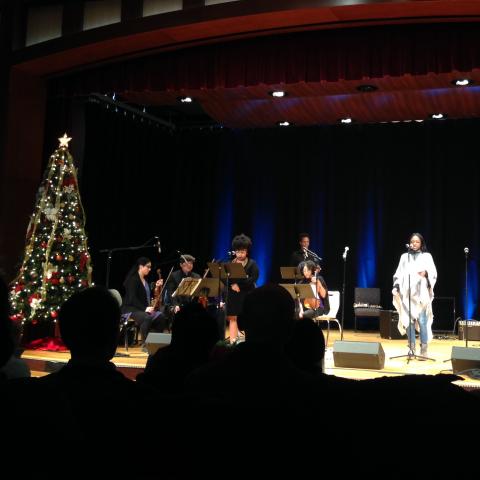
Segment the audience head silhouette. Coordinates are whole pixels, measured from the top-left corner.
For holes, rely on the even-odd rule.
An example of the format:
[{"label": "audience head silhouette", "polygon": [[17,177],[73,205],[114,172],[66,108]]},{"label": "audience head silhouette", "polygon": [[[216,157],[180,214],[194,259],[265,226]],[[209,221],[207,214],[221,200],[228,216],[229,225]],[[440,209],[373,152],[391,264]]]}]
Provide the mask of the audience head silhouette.
[{"label": "audience head silhouette", "polygon": [[117,301],[108,290],[102,287],[91,287],[72,295],[61,307],[59,313],[59,326],[62,339],[71,352],[72,359],[77,359],[95,361],[107,361],[112,358],[116,350],[119,332],[120,310]]},{"label": "audience head silhouette", "polygon": [[295,324],[291,338],[287,346],[287,354],[297,368],[310,373],[317,373],[322,371],[322,362],[324,358],[325,348],[325,341],[323,333],[320,327],[316,324],[314,320],[308,318],[304,318],[295,322]]},{"label": "audience head silhouette", "polygon": [[249,342],[269,343],[281,345],[285,345],[290,337],[294,324],[295,304],[289,293],[281,286],[269,284],[258,288],[247,294],[244,301],[242,314],[238,317],[239,329],[246,331],[246,341]]},{"label": "audience head silhouette", "polygon": [[215,320],[201,304],[192,303],[186,305],[175,315],[171,329],[172,333],[171,344],[173,347],[192,351],[203,351],[210,352],[219,339],[219,335],[217,325]]}]

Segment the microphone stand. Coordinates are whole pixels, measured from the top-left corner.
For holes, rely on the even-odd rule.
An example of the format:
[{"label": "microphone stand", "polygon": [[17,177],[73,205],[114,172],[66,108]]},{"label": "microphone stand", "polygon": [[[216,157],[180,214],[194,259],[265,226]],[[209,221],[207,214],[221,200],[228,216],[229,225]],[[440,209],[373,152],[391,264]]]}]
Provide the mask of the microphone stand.
[{"label": "microphone stand", "polygon": [[138,246],[128,247],[118,247],[99,250],[100,253],[107,253],[106,276],[105,286],[108,290],[109,287],[110,273],[112,257],[114,252],[128,251],[132,251],[137,250],[148,248],[156,248],[156,245],[146,245],[155,238],[151,238],[143,244]]},{"label": "microphone stand", "polygon": [[341,324],[341,341],[343,341],[344,329],[344,318],[345,300],[346,278],[346,266],[347,254],[348,250],[345,250],[342,256],[343,258],[343,273],[342,294],[342,303]]},{"label": "microphone stand", "polygon": [[322,260],[322,258],[320,257],[314,252],[305,247],[304,249],[307,254],[313,257],[314,257],[314,261],[319,262],[323,261]]},{"label": "microphone stand", "polygon": [[[469,251],[468,248],[464,248],[465,256],[465,310],[466,308],[465,316],[468,317],[468,255]],[[468,320],[469,319],[465,318],[464,334],[465,338],[465,347],[468,348]]]}]

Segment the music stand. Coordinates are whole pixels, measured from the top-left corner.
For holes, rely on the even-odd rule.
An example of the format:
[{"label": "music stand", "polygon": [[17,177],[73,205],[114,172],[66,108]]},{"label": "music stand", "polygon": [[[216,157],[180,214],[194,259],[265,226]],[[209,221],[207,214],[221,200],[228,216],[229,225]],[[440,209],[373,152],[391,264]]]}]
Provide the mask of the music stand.
[{"label": "music stand", "polygon": [[298,271],[298,267],[286,266],[281,266],[280,268],[281,278],[284,280],[294,280],[294,283],[303,278],[303,275]]},{"label": "music stand", "polygon": [[300,300],[307,298],[313,298],[313,293],[312,286],[309,284],[278,284],[287,290],[295,301],[298,301],[298,305],[300,302]]},{"label": "music stand", "polygon": [[182,279],[177,289],[173,292],[172,297],[181,296],[185,296],[189,297],[192,296],[194,291],[202,279],[190,278],[192,277],[187,277]]},{"label": "music stand", "polygon": [[209,277],[211,278],[202,278],[196,286],[192,292],[192,295],[198,297],[202,296],[209,297],[219,297],[224,288],[222,283],[219,284],[218,280],[215,278]]}]

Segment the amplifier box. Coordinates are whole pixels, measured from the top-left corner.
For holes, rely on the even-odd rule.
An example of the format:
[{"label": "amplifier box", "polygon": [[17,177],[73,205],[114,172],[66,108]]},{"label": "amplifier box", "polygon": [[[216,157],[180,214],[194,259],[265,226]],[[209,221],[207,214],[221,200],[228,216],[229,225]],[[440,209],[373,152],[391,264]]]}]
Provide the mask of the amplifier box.
[{"label": "amplifier box", "polygon": [[381,338],[390,339],[399,339],[406,338],[406,334],[402,336],[397,327],[398,323],[398,314],[396,311],[386,310],[380,310],[379,324],[380,334]]},{"label": "amplifier box", "polygon": [[458,334],[459,340],[464,340],[466,335],[465,336],[466,331],[465,326],[466,322],[468,325],[468,340],[476,341],[480,340],[480,321],[470,320],[467,321],[463,320],[458,322]]}]

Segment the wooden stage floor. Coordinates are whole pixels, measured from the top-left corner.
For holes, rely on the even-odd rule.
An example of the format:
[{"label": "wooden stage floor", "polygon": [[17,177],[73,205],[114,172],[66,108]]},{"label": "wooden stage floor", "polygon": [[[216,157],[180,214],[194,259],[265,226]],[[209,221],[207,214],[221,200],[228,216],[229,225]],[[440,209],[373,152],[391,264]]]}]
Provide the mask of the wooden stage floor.
[{"label": "wooden stage floor", "polygon": [[[452,346],[465,346],[465,342],[452,337],[439,339],[434,338],[429,346],[428,356],[436,361],[423,361],[413,360],[407,363],[407,358],[390,358],[401,355],[406,355],[408,351],[406,340],[394,340],[382,339],[378,332],[345,331],[343,341],[380,342],[385,352],[385,367],[381,370],[353,368],[340,368],[334,366],[333,355],[333,341],[340,339],[340,333],[335,330],[330,332],[329,344],[325,354],[325,373],[342,377],[361,380],[385,376],[393,376],[409,374],[425,374],[452,373],[452,366],[450,360]],[[43,376],[60,368],[70,357],[70,353],[25,350],[22,357],[29,364],[33,376]],[[134,379],[144,369],[148,356],[138,347],[129,348],[128,353],[124,348],[118,347],[117,355],[113,360],[119,370],[128,377]],[[469,389],[480,388],[480,381],[466,376],[463,381],[455,382],[463,387]],[[469,347],[480,348],[480,341],[469,341]]]}]

